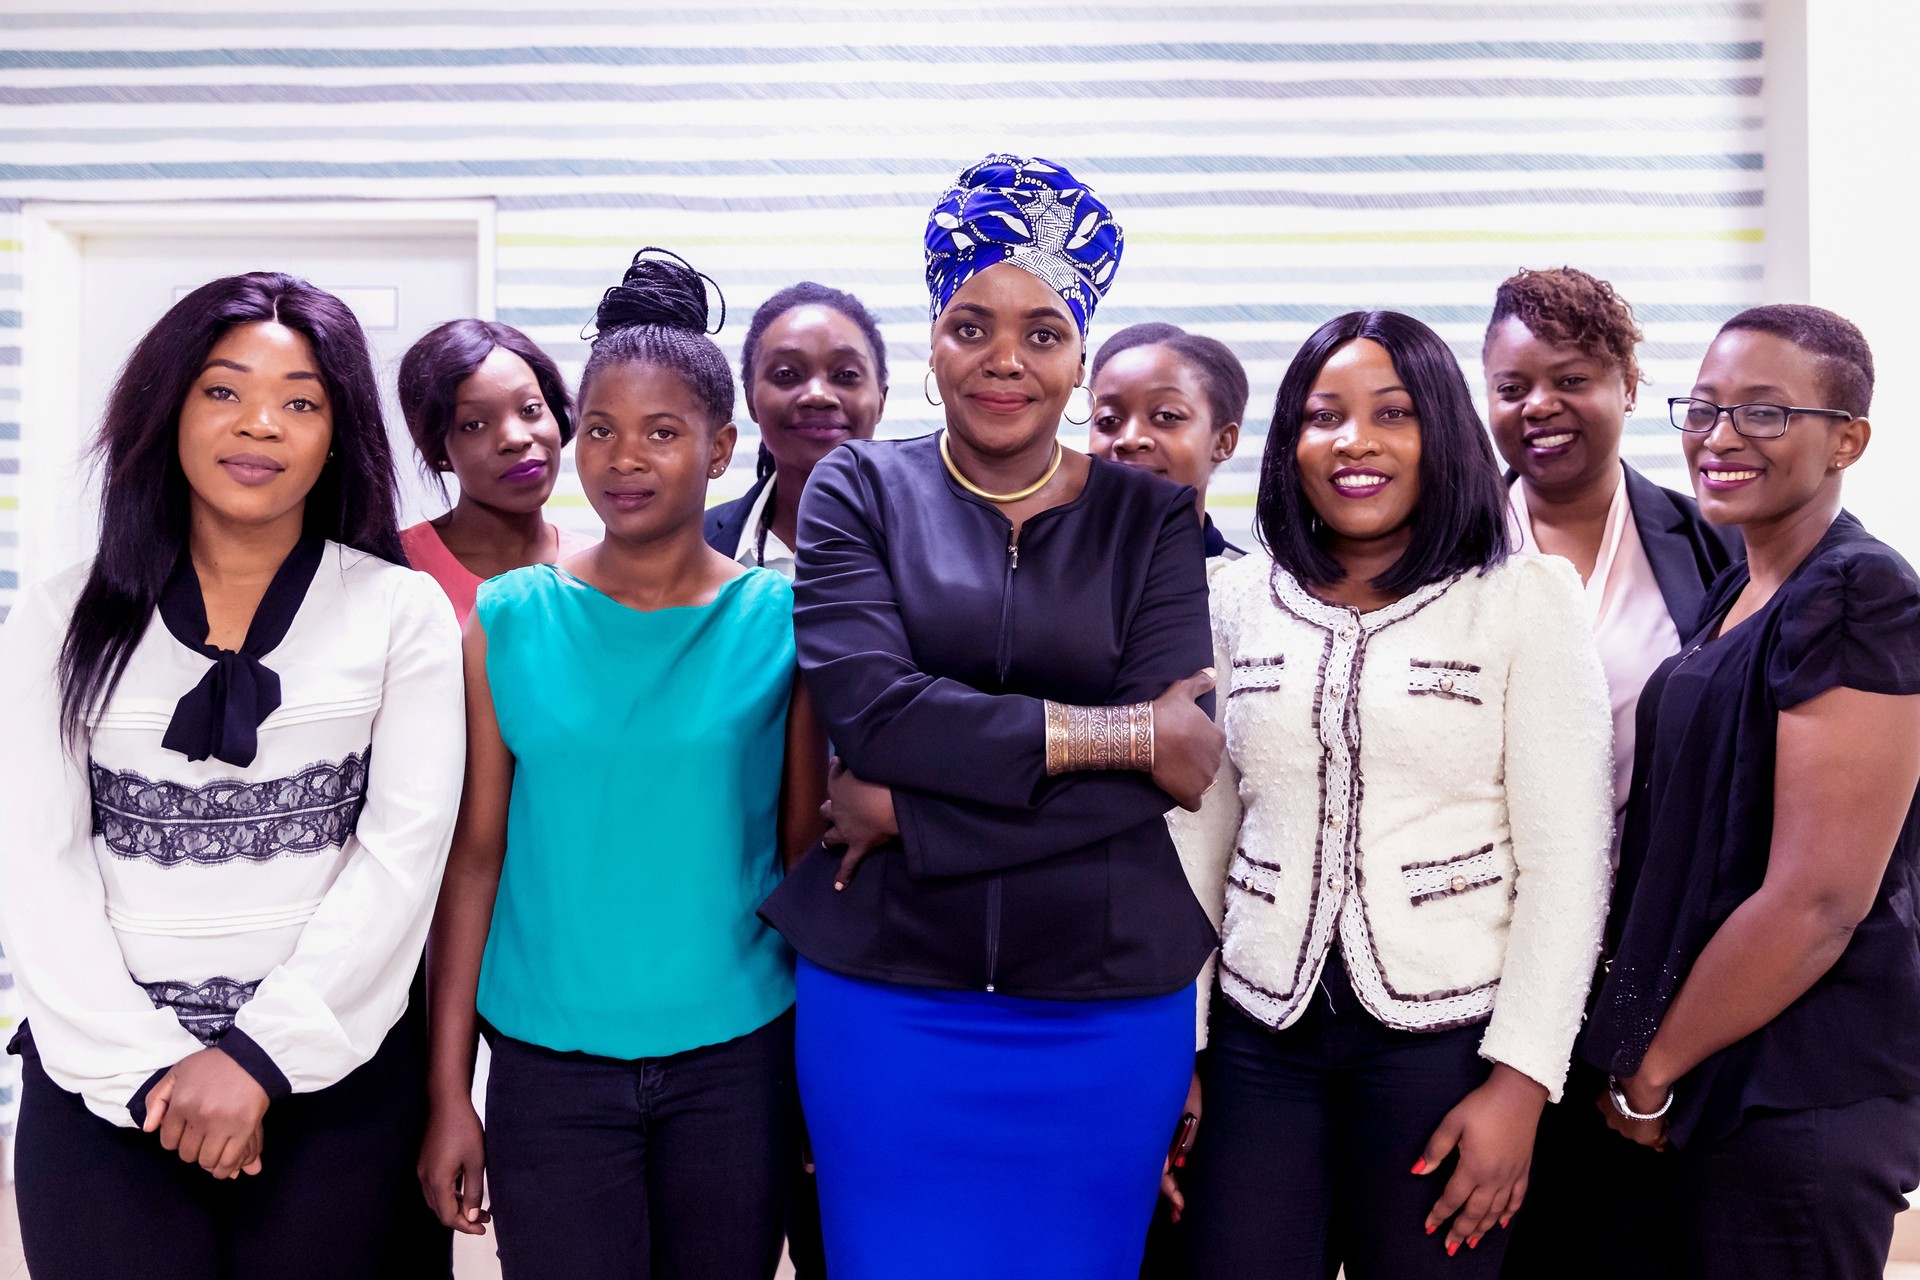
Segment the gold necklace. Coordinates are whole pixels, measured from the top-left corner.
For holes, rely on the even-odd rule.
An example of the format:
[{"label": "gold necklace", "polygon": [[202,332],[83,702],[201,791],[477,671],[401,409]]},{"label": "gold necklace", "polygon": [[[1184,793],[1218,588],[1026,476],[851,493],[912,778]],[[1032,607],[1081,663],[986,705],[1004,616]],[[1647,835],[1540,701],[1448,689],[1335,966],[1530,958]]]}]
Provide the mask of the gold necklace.
[{"label": "gold necklace", "polygon": [[1008,504],[1028,498],[1043,489],[1054,477],[1063,461],[1064,450],[1056,439],[1053,460],[1044,475],[1032,485],[1011,493],[1001,494],[991,492],[973,483],[964,476],[952,459],[948,442],[948,432],[942,431],[940,439],[940,450],[943,461],[952,478],[968,492],[996,504]]}]

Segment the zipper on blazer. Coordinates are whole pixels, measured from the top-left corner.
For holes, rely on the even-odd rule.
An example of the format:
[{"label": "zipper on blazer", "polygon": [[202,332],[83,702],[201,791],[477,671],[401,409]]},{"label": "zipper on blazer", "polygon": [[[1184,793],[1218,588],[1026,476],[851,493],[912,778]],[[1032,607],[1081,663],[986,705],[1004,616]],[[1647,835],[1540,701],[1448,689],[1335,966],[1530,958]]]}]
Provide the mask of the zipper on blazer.
[{"label": "zipper on blazer", "polygon": [[1010,672],[1013,629],[1013,598],[1014,578],[1018,565],[1019,553],[1016,535],[1009,540],[1007,550],[1008,560],[1003,585],[1003,599],[1000,623],[997,663],[997,677],[1003,688]]},{"label": "zipper on blazer", "polygon": [[[1019,553],[1017,534],[1009,538],[997,661],[997,677],[1003,689],[1010,673],[1013,632],[1014,577],[1018,567]],[[1000,938],[1003,892],[1003,876],[996,872],[988,882],[987,893],[986,966],[985,990],[990,993],[995,992],[997,963]]]},{"label": "zipper on blazer", "polygon": [[985,992],[994,993],[999,945],[1003,892],[1003,876],[996,872],[987,884],[987,906],[986,973]]}]

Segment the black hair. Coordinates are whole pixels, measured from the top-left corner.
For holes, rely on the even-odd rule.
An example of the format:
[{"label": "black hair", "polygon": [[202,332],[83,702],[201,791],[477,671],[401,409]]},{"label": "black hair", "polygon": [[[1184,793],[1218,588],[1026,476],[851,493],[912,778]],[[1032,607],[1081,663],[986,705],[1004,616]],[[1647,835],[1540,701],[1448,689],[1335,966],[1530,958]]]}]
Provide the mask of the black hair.
[{"label": "black hair", "polygon": [[[756,311],[750,322],[743,341],[740,377],[743,389],[750,401],[758,351],[765,332],[776,319],[801,306],[818,305],[834,310],[854,323],[862,332],[873,356],[879,381],[883,387],[889,382],[886,345],[873,315],[856,295],[812,281],[801,281],[783,288],[769,297]],[[775,471],[775,458],[763,442],[759,448],[756,465],[756,477],[763,480]]]},{"label": "black hair", "polygon": [[189,538],[189,488],[179,460],[178,432],[181,409],[214,346],[231,328],[250,323],[277,322],[308,339],[332,409],[332,453],[304,504],[305,531],[403,566],[407,564],[398,534],[394,464],[374,370],[362,328],[345,303],[303,280],[282,273],[254,272],[211,281],[179,300],[137,343],[112,389],[94,448],[103,470],[99,548],[74,608],[58,662],[62,730],[70,743],[80,742],[88,714],[110,697],[149,623],[165,584],[186,551]]},{"label": "black hair", "polygon": [[[636,253],[620,284],[607,289],[596,311],[591,350],[580,379],[579,402],[584,406],[593,377],[610,364],[646,363],[676,372],[703,403],[716,429],[732,420],[735,401],[732,374],[723,353],[709,335],[709,310],[706,286],[713,281],[672,252],[649,245]],[[721,319],[711,332],[724,327],[725,303],[721,295]]]},{"label": "black hair", "polygon": [[1723,324],[1720,333],[1736,330],[1763,332],[1786,339],[1817,358],[1833,405],[1803,407],[1836,407],[1862,418],[1869,414],[1875,378],[1872,353],[1862,331],[1850,321],[1824,308],[1799,304],[1776,304],[1749,308]]},{"label": "black hair", "polygon": [[1297,352],[1280,385],[1262,463],[1256,507],[1256,532],[1276,563],[1307,585],[1333,584],[1345,576],[1341,564],[1325,545],[1324,532],[1304,494],[1295,451],[1305,423],[1307,399],[1326,362],[1339,348],[1365,338],[1383,345],[1410,397],[1421,428],[1420,497],[1412,516],[1412,540],[1400,559],[1371,582],[1383,592],[1401,595],[1470,570],[1485,570],[1502,561],[1511,551],[1504,483],[1489,440],[1459,366],[1444,340],[1424,323],[1396,311],[1350,312],[1320,326]]},{"label": "black hair", "polygon": [[1627,301],[1608,282],[1573,267],[1541,270],[1522,269],[1499,285],[1483,344],[1483,360],[1496,328],[1508,318],[1518,318],[1529,332],[1550,344],[1573,347],[1619,371],[1631,391],[1643,381],[1635,352],[1643,337]]},{"label": "black hair", "polygon": [[445,442],[452,429],[458,390],[496,348],[506,349],[526,363],[534,375],[543,399],[556,420],[563,445],[572,439],[571,398],[556,363],[519,329],[494,321],[470,318],[448,321],[427,332],[410,347],[400,362],[397,383],[399,405],[421,460],[437,482],[448,461]]},{"label": "black hair", "polygon": [[1225,344],[1213,338],[1194,334],[1172,324],[1154,322],[1131,325],[1116,332],[1102,344],[1092,362],[1090,379],[1097,379],[1106,362],[1123,351],[1144,346],[1162,346],[1176,353],[1197,373],[1216,427],[1243,422],[1251,390],[1244,366]]}]

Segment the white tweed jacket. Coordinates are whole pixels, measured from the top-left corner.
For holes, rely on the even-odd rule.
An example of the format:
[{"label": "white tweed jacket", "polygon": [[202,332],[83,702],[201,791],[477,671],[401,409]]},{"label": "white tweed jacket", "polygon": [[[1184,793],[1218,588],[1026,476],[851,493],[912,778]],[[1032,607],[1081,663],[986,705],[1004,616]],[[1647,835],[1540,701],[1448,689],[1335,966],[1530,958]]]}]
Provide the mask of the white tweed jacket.
[{"label": "white tweed jacket", "polygon": [[1429,1032],[1487,1020],[1482,1056],[1515,1068],[1559,1096],[1599,948],[1608,895],[1612,810],[1610,703],[1577,573],[1559,557],[1518,556],[1489,571],[1434,584],[1367,614],[1321,602],[1262,554],[1220,568],[1211,582],[1220,712],[1228,743],[1219,778],[1199,814],[1175,813],[1174,836],[1203,904],[1224,915],[1219,988],[1246,1014],[1277,1030],[1299,1018],[1337,939],[1358,997],[1373,1016],[1392,1028]]}]

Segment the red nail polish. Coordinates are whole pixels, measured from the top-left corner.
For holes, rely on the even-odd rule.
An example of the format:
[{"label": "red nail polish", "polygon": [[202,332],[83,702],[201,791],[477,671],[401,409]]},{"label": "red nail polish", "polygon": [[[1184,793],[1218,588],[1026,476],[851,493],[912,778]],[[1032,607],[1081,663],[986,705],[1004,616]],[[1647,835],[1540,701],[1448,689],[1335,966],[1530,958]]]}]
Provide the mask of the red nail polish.
[{"label": "red nail polish", "polygon": [[1449,1257],[1455,1256],[1458,1249],[1458,1241],[1448,1243],[1446,1251]]},{"label": "red nail polish", "polygon": [[1424,1173],[1426,1167],[1424,1158],[1417,1159],[1411,1170],[1412,1174],[1417,1175]]},{"label": "red nail polish", "polygon": [[1438,1224],[1430,1224],[1425,1227],[1425,1233],[1430,1236],[1436,1231]]},{"label": "red nail polish", "polygon": [[1467,1243],[1470,1249],[1476,1249],[1479,1241],[1480,1237],[1476,1236],[1469,1239]]},{"label": "red nail polish", "polygon": [[1500,1219],[1500,1226],[1504,1229],[1510,1225],[1511,1215],[1509,1215]]}]

